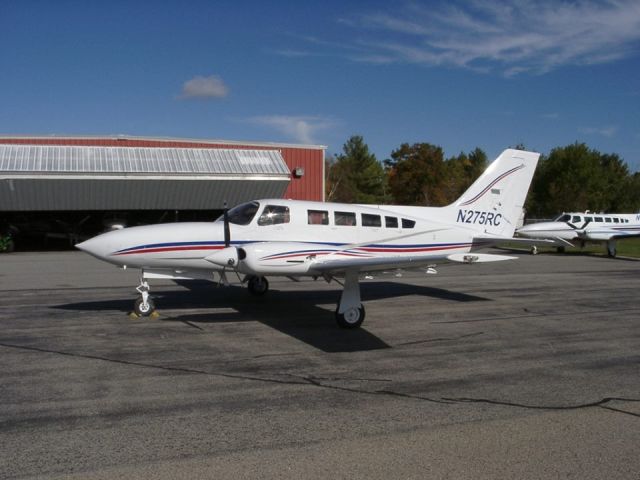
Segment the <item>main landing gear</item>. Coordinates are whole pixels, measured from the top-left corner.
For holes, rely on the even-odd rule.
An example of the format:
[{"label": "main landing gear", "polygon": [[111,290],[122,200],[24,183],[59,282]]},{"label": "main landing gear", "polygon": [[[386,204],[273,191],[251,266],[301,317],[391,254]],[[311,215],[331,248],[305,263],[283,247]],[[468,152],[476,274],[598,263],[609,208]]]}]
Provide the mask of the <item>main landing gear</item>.
[{"label": "main landing gear", "polygon": [[347,329],[352,329],[360,327],[365,318],[365,309],[361,302],[360,296],[359,275],[357,271],[346,271],[344,287],[339,304],[335,313],[336,320],[339,327]]},{"label": "main landing gear", "polygon": [[265,277],[261,276],[250,276],[247,280],[247,285],[249,292],[253,295],[258,296],[262,296],[267,292],[269,287],[269,283]]}]

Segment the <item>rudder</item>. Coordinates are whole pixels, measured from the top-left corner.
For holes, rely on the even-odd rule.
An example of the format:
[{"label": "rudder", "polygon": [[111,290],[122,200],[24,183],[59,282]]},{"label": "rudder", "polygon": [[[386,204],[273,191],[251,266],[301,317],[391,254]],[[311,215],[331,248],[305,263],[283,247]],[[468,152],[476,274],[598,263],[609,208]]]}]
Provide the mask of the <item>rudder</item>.
[{"label": "rudder", "polygon": [[457,201],[446,207],[454,217],[456,223],[461,224],[479,232],[505,237],[512,237],[523,210],[524,204],[540,154],[521,150],[508,149],[503,152],[463,194]]}]

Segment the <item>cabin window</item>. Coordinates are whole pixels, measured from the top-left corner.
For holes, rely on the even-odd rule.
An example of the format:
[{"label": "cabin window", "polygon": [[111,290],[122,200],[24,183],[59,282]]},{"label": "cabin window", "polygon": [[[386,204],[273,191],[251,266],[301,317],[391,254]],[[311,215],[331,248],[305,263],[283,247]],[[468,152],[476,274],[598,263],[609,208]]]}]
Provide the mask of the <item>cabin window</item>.
[{"label": "cabin window", "polygon": [[584,218],[585,222],[591,222],[593,221],[593,217],[586,217]]},{"label": "cabin window", "polygon": [[337,210],[334,214],[334,221],[335,225],[340,226],[356,226],[356,214],[353,212],[338,212]]},{"label": "cabin window", "polygon": [[393,217],[385,216],[385,227],[388,228],[395,228],[397,229],[399,225],[397,217]]},{"label": "cabin window", "polygon": [[612,218],[606,217],[605,218],[605,222],[607,223],[611,223],[612,220],[610,219]]},{"label": "cabin window", "polygon": [[619,219],[617,218],[615,218],[613,219],[614,223],[619,223]]},{"label": "cabin window", "polygon": [[328,211],[312,210],[308,210],[308,224],[313,225],[328,225],[329,219]]},{"label": "cabin window", "polygon": [[[250,202],[248,203],[241,204],[233,208],[228,211],[228,216],[229,222],[238,225],[248,225],[252,220],[256,214],[259,208],[259,202]],[[224,214],[216,220],[219,221],[224,221]]]},{"label": "cabin window", "polygon": [[603,221],[603,217],[595,217],[595,222],[597,222],[602,223]]},{"label": "cabin window", "polygon": [[579,216],[573,216],[572,221],[573,223],[577,223],[581,222],[581,217]]},{"label": "cabin window", "polygon": [[416,222],[415,221],[403,218],[402,219],[402,228],[405,229],[410,229],[414,228]]},{"label": "cabin window", "polygon": [[362,226],[369,227],[381,227],[382,223],[381,222],[381,218],[379,215],[363,214],[362,215]]},{"label": "cabin window", "polygon": [[289,207],[285,206],[273,205],[266,205],[261,215],[258,220],[258,225],[262,226],[269,225],[273,225],[286,223],[290,223],[290,214]]}]

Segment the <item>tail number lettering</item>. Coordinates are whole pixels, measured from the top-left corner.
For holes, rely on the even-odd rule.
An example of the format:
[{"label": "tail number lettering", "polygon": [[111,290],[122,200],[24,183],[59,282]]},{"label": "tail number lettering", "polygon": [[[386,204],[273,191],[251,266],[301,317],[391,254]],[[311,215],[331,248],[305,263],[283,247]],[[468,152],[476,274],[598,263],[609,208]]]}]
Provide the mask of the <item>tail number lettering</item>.
[{"label": "tail number lettering", "polygon": [[498,213],[489,212],[473,210],[467,210],[459,209],[457,219],[456,221],[460,223],[473,224],[497,226],[501,224],[502,215]]}]

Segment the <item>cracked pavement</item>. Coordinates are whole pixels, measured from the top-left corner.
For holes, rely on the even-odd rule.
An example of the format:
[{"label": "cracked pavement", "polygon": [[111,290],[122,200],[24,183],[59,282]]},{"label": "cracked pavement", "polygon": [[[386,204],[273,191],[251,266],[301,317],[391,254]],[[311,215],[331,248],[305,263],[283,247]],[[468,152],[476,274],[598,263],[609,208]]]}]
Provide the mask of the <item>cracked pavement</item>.
[{"label": "cracked pavement", "polygon": [[270,293],[257,299],[238,287],[218,287],[201,282],[154,282],[152,289],[160,315],[155,319],[130,318],[138,273],[118,270],[79,252],[13,253],[0,256],[0,410],[1,478],[418,478],[636,478],[640,467],[640,307],[636,301],[640,285],[640,262],[575,255],[522,255],[514,262],[439,268],[437,276],[408,271],[399,279],[393,274],[362,281],[362,298],[368,313],[362,330],[338,330],[332,317],[340,286],[321,282],[272,279]]}]

